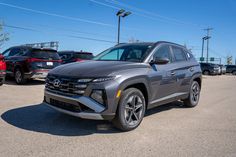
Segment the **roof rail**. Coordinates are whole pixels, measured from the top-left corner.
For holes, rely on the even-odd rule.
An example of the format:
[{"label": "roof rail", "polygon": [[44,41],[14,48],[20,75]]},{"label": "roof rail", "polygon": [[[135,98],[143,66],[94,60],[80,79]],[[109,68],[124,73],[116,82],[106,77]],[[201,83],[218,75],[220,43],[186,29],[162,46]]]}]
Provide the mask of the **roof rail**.
[{"label": "roof rail", "polygon": [[39,43],[25,44],[21,46],[28,46],[34,48],[46,48],[58,50],[59,44],[59,42],[57,41],[54,41],[50,42],[45,42]]}]

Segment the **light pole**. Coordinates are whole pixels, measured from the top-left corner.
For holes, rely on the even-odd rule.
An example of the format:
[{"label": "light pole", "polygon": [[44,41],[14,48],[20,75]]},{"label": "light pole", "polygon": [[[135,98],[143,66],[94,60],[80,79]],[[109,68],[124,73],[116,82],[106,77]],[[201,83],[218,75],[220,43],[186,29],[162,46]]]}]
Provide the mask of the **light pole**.
[{"label": "light pole", "polygon": [[122,9],[118,11],[116,15],[118,16],[118,38],[117,42],[119,45],[120,41],[120,25],[121,17],[123,17],[123,18],[131,14],[131,12],[127,12],[123,9]]}]

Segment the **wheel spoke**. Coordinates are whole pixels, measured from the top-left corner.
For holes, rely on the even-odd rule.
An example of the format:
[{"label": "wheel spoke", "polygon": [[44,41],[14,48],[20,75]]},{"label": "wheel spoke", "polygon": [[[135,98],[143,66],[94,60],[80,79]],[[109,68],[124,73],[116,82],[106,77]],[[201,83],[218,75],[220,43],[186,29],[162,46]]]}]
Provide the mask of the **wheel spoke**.
[{"label": "wheel spoke", "polygon": [[136,111],[142,107],[144,105],[142,103],[138,103],[135,107],[135,111]]},{"label": "wheel spoke", "polygon": [[135,112],[133,114],[136,120],[139,120],[139,118]]},{"label": "wheel spoke", "polygon": [[131,111],[128,117],[128,121],[127,119],[128,123],[131,123],[133,113]]},{"label": "wheel spoke", "polygon": [[131,104],[133,105],[131,106],[135,106],[137,98],[137,96],[133,96]]},{"label": "wheel spoke", "polygon": [[133,108],[127,105],[126,106],[125,108],[129,110],[132,110]]}]

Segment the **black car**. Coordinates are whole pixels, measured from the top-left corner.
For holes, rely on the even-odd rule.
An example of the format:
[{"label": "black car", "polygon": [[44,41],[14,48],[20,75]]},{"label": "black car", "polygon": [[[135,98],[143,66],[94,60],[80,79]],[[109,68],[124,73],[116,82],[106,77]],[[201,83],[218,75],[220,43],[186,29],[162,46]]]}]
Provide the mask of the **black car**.
[{"label": "black car", "polygon": [[155,43],[138,43],[120,44],[105,51],[96,56],[92,61],[78,63],[78,62],[67,64],[57,67],[49,72],[46,80],[44,102],[47,105],[61,112],[82,118],[88,119],[105,120],[112,120],[115,126],[126,131],[135,129],[141,122],[147,109],[150,109],[157,106],[179,100],[182,100],[184,105],[188,107],[194,107],[199,103],[202,77],[201,70],[199,64],[191,53],[183,46],[177,44],[166,42],[157,42]]},{"label": "black car", "polygon": [[56,67],[57,66],[61,65],[61,60],[57,52],[57,51],[51,49],[31,48],[33,47],[23,46],[15,46],[17,47],[12,47],[8,49],[2,53],[5,58],[7,69],[6,67],[6,72],[8,76],[10,76],[14,77],[17,84],[24,84],[29,79],[42,78],[42,79],[46,77],[48,73],[48,71]]},{"label": "black car", "polygon": [[234,75],[236,75],[236,65],[226,65],[226,73],[230,73]]},{"label": "black car", "polygon": [[61,57],[62,61],[63,64],[75,62],[80,62],[86,60],[90,60],[94,57],[92,53],[88,52],[84,52],[80,51],[81,52],[73,51],[60,51],[58,52],[60,57]]},{"label": "black car", "polygon": [[219,65],[210,63],[200,63],[201,69],[203,74],[206,75],[218,75],[220,73],[220,69]]}]

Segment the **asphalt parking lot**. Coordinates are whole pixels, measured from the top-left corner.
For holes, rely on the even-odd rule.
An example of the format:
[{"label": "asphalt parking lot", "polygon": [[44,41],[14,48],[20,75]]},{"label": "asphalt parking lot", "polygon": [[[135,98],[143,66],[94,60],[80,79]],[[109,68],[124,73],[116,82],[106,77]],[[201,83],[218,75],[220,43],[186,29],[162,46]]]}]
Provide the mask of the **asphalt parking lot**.
[{"label": "asphalt parking lot", "polygon": [[148,111],[142,123],[136,130],[129,132],[120,132],[114,128],[109,122],[101,121],[83,120],[63,114],[53,110],[46,106],[42,105],[44,82],[40,81],[33,81],[24,86],[16,86],[13,81],[7,81],[5,85],[0,87],[0,112],[1,116],[0,123],[0,156],[62,156],[146,156],[208,156],[236,156],[236,77],[232,76],[209,76],[203,78],[203,86],[199,105],[195,108],[184,108],[181,102],[177,102],[165,105]]}]

